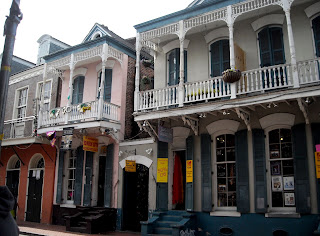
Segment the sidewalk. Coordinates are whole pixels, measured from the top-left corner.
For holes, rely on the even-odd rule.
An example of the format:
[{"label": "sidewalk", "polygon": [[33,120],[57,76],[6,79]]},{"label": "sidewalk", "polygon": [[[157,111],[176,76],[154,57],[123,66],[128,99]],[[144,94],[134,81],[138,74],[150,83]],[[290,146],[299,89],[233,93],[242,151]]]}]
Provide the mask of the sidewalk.
[{"label": "sidewalk", "polygon": [[80,236],[88,235],[95,236],[111,235],[132,236],[137,236],[141,234],[138,232],[123,232],[125,231],[108,232],[105,234],[88,234],[72,232],[67,232],[65,226],[56,225],[52,225],[42,224],[30,222],[22,222],[18,224],[21,236],[25,235],[38,236],[71,236],[69,235]]}]

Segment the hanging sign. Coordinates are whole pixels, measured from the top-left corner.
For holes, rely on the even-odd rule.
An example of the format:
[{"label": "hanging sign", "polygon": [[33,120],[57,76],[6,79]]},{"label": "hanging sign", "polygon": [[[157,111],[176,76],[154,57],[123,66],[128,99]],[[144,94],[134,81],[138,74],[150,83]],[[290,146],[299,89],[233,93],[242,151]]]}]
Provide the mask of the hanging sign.
[{"label": "hanging sign", "polygon": [[173,141],[173,130],[170,128],[164,127],[160,125],[158,127],[158,137],[159,141],[170,143],[174,142]]},{"label": "hanging sign", "polygon": [[87,136],[83,136],[83,150],[85,151],[98,152],[98,139],[96,138],[91,137]]},{"label": "hanging sign", "polygon": [[316,147],[316,152],[320,152],[320,144],[317,144]]},{"label": "hanging sign", "polygon": [[320,179],[320,152],[315,152],[315,159],[316,171],[317,179]]},{"label": "hanging sign", "polygon": [[186,163],[186,182],[188,183],[192,183],[193,181],[193,160],[187,160]]},{"label": "hanging sign", "polygon": [[136,172],[136,161],[128,160],[126,160],[125,171],[128,172]]},{"label": "hanging sign", "polygon": [[61,141],[61,149],[63,150],[67,150],[71,149],[73,133],[74,128],[72,127],[68,127],[70,128],[65,128],[63,129],[63,133]]},{"label": "hanging sign", "polygon": [[168,181],[168,158],[157,158],[157,182],[160,183],[167,183]]}]

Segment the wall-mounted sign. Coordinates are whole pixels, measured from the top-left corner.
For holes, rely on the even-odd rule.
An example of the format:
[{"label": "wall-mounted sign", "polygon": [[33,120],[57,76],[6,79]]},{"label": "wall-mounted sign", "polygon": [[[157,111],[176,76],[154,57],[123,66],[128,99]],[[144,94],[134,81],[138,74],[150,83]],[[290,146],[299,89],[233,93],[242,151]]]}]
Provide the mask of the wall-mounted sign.
[{"label": "wall-mounted sign", "polygon": [[170,143],[174,142],[173,141],[173,130],[170,128],[164,127],[160,125],[158,125],[158,137],[159,141]]},{"label": "wall-mounted sign", "polygon": [[107,146],[105,145],[103,146],[101,146],[100,150],[100,154],[101,156],[105,156],[107,153]]},{"label": "wall-mounted sign", "polygon": [[320,179],[320,152],[315,152],[315,158],[316,172],[317,178]]},{"label": "wall-mounted sign", "polygon": [[193,181],[193,161],[191,160],[187,160],[186,163],[186,182],[188,183],[192,183]]},{"label": "wall-mounted sign", "polygon": [[68,127],[70,128],[64,128],[63,131],[61,142],[61,149],[66,150],[67,150],[71,149],[73,133],[74,128],[72,127]]},{"label": "wall-mounted sign", "polygon": [[136,172],[136,161],[128,160],[126,160],[125,171],[128,172]]},{"label": "wall-mounted sign", "polygon": [[157,182],[160,183],[167,183],[168,181],[168,158],[157,158]]},{"label": "wall-mounted sign", "polygon": [[85,151],[98,152],[98,139],[96,138],[91,137],[87,136],[83,136],[83,150]]}]

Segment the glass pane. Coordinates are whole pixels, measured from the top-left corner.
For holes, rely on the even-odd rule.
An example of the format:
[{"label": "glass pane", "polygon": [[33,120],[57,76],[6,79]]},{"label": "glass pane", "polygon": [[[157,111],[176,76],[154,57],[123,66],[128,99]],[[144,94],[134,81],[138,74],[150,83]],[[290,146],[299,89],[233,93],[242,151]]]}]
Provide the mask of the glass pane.
[{"label": "glass pane", "polygon": [[287,176],[290,175],[294,175],[294,173],[293,160],[284,160],[283,162],[282,160],[283,168],[283,175]]},{"label": "glass pane", "polygon": [[234,147],[235,145],[235,136],[230,134],[227,134],[226,137],[226,147]]},{"label": "glass pane", "polygon": [[281,161],[272,161],[271,163],[270,161],[271,175],[281,175]]},{"label": "glass pane", "polygon": [[233,148],[228,148],[226,149],[227,157],[227,161],[235,161],[235,149]]},{"label": "glass pane", "polygon": [[225,136],[223,135],[219,136],[217,138],[217,148],[225,147]]},{"label": "glass pane", "polygon": [[229,193],[228,196],[228,206],[237,206],[236,201],[236,193]]},{"label": "glass pane", "polygon": [[226,177],[226,164],[218,164],[217,167],[217,176],[220,177]]},{"label": "glass pane", "polygon": [[280,132],[280,138],[281,142],[291,142],[291,130],[287,129],[281,129]]},{"label": "glass pane", "polygon": [[285,143],[287,144],[282,144],[281,147],[281,152],[282,158],[292,158],[292,144],[290,143]]},{"label": "glass pane", "polygon": [[227,206],[227,194],[223,193],[219,193],[218,196],[218,205],[219,207],[226,206]]},{"label": "glass pane", "polygon": [[228,177],[236,177],[236,174],[235,163],[229,163],[227,164],[228,168]]},{"label": "glass pane", "polygon": [[272,207],[283,207],[283,195],[282,197],[283,193],[281,192],[272,192]]},{"label": "glass pane", "polygon": [[236,191],[236,179],[234,178],[228,178],[228,192],[232,191]]},{"label": "glass pane", "polygon": [[225,149],[224,148],[222,149],[217,149],[216,153],[217,157],[217,162],[221,162],[225,161]]},{"label": "glass pane", "polygon": [[279,143],[279,129],[275,129],[277,130],[273,130],[269,132],[269,142],[270,144],[275,143]]},{"label": "glass pane", "polygon": [[226,192],[227,190],[226,182],[226,178],[219,178],[217,179],[218,187],[218,192]]},{"label": "glass pane", "polygon": [[71,190],[73,189],[73,180],[69,180],[68,183],[68,189]]},{"label": "glass pane", "polygon": [[280,153],[279,144],[272,144],[274,145],[270,145],[270,157],[271,159],[280,158]]}]

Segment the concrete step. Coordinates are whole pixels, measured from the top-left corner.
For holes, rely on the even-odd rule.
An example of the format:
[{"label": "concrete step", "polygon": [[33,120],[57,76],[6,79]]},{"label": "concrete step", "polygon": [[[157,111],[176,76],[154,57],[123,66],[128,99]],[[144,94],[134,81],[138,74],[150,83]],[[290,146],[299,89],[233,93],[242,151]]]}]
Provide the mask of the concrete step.
[{"label": "concrete step", "polygon": [[156,234],[167,235],[172,235],[172,228],[158,227],[157,226],[154,230],[155,235]]}]

